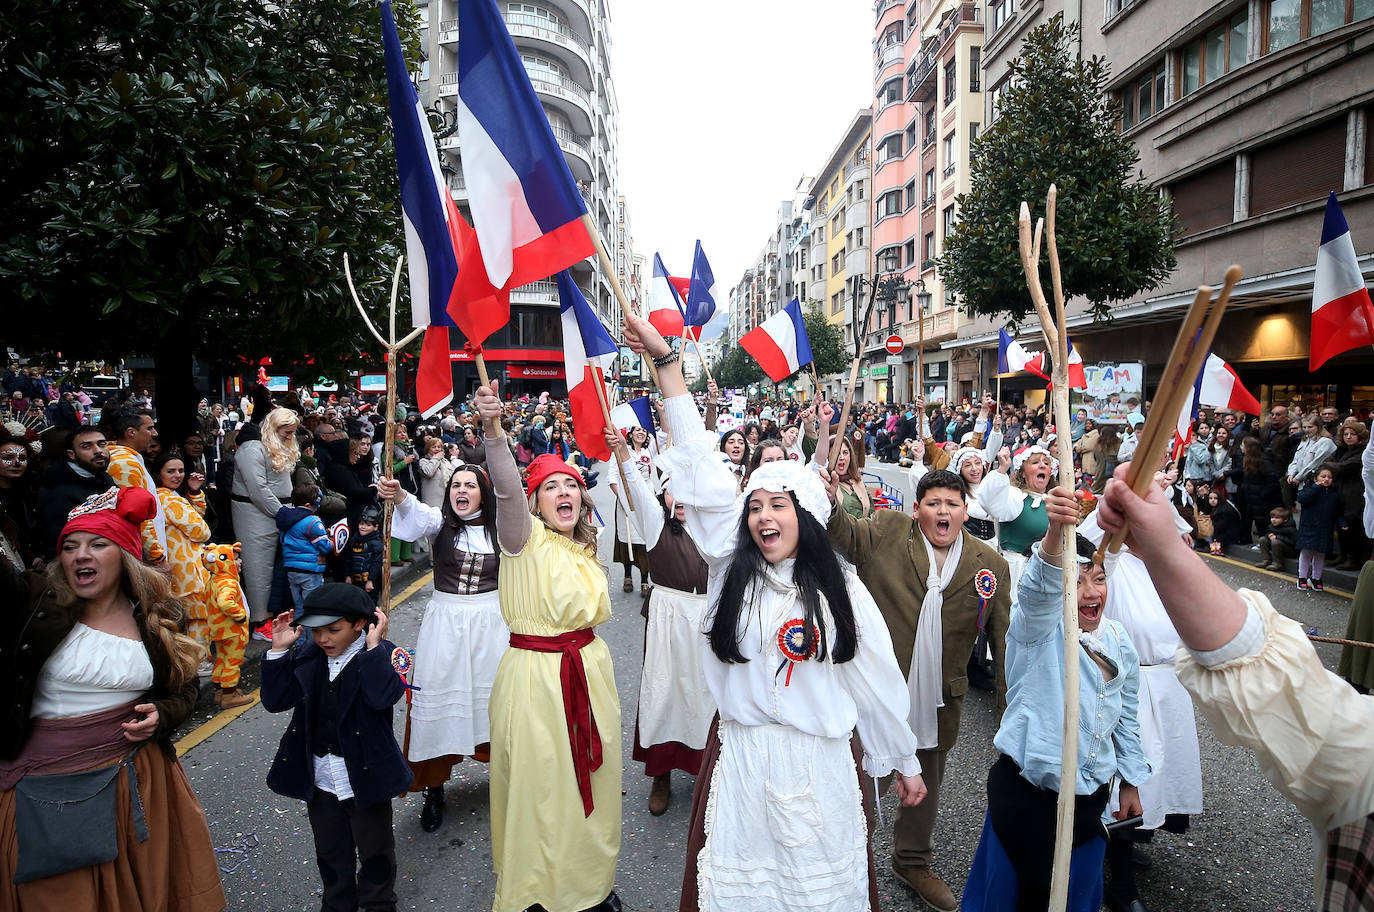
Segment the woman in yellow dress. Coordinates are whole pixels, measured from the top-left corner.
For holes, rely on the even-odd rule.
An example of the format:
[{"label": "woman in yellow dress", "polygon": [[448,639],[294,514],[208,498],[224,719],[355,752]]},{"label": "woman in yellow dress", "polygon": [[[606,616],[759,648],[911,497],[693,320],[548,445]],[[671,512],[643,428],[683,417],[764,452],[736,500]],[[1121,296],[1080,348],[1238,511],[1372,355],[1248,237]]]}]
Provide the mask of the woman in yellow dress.
[{"label": "woman in yellow dress", "polygon": [[552,912],[618,912],[621,905],[613,890],[621,823],[621,719],[610,651],[592,628],[611,619],[607,577],[596,556],[596,532],[590,521],[591,504],[578,471],[553,454],[541,455],[530,464],[525,488],[500,426],[501,406],[494,383],[478,390],[474,401],[485,428],[487,464],[497,505],[497,537],[501,552],[498,589],[502,616],[511,630],[511,643],[498,668],[490,699],[492,848],[497,881],[494,912],[519,912],[533,907]]}]

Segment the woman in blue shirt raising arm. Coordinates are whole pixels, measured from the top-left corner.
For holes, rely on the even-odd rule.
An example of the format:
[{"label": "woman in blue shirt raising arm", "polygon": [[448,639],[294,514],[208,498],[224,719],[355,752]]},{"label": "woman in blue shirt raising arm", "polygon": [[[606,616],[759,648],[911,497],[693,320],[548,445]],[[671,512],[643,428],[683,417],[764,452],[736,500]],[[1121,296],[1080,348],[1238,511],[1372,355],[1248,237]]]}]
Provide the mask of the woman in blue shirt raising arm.
[{"label": "woman in blue shirt raising arm", "polygon": [[1005,658],[1009,701],[994,742],[1001,754],[988,775],[989,808],[962,902],[963,912],[1020,912],[1047,908],[1053,867],[1064,705],[1064,656],[1062,559],[1079,561],[1078,603],[1080,683],[1078,769],[1068,909],[1072,912],[1096,912],[1101,908],[1106,834],[1101,821],[1114,776],[1120,778],[1120,820],[1142,813],[1136,786],[1152,774],[1141,745],[1137,717],[1140,659],[1120,624],[1102,616],[1107,594],[1107,571],[1093,560],[1094,545],[1080,535],[1076,554],[1061,555],[1061,529],[1079,519],[1079,504],[1071,491],[1058,486],[1045,497],[1049,526],[1021,578],[1007,636]]}]

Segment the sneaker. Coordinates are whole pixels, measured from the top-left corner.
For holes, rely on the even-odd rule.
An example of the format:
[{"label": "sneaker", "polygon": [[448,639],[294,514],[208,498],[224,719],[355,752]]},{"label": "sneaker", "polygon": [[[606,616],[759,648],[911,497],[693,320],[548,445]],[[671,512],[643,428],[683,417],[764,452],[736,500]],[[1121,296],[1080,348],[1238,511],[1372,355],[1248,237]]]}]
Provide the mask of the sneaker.
[{"label": "sneaker", "polygon": [[1320,592],[1324,591],[1322,580],[1319,578],[1310,579],[1310,589]]},{"label": "sneaker", "polygon": [[198,678],[207,678],[212,676],[213,672],[213,661],[207,660],[200,662],[197,668],[197,674]]},{"label": "sneaker", "polygon": [[1306,591],[1308,590],[1308,582],[1306,578],[1298,577],[1297,580],[1297,587],[1299,590]]},{"label": "sneaker", "polygon": [[270,642],[272,641],[272,620],[268,619],[263,622],[252,629],[251,640]]},{"label": "sneaker", "polygon": [[1255,544],[1251,546],[1249,550],[1256,552],[1260,552],[1260,548],[1259,544]]}]

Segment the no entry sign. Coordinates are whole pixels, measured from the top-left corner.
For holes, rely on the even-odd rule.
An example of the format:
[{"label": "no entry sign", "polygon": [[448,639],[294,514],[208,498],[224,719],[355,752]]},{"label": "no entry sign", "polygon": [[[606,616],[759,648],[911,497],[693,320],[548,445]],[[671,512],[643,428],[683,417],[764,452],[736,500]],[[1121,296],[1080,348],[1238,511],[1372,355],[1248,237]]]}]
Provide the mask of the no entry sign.
[{"label": "no entry sign", "polygon": [[901,335],[893,334],[888,337],[885,341],[885,348],[888,353],[894,355],[900,355],[904,348],[904,343]]}]

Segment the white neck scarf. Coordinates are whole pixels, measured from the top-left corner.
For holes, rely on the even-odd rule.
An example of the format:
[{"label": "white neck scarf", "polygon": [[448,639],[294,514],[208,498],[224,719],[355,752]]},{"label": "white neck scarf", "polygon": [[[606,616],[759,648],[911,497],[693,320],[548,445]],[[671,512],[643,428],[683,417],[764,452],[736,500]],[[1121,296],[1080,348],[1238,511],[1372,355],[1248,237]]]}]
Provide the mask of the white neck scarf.
[{"label": "white neck scarf", "polygon": [[938,745],[937,707],[943,707],[943,590],[951,581],[962,556],[962,532],[959,533],[945,558],[943,570],[938,570],[934,548],[922,533],[920,537],[929,561],[927,591],[923,600],[915,637],[908,679],[910,698],[909,722],[917,740],[918,749],[932,749]]}]

